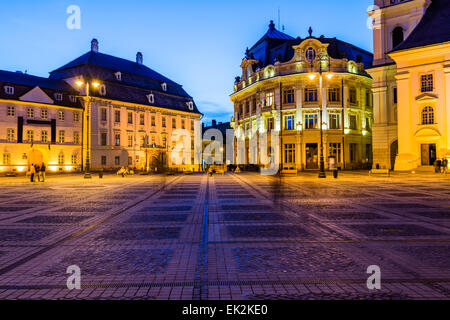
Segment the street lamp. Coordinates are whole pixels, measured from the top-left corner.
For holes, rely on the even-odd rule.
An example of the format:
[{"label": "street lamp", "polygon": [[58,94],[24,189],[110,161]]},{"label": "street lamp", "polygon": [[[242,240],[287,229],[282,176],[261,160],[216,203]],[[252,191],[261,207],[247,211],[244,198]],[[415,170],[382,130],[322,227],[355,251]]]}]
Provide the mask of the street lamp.
[{"label": "street lamp", "polygon": [[[323,54],[319,54],[319,86],[320,108],[320,167],[319,178],[326,178],[324,159],[323,133],[324,122],[323,121],[323,98],[322,94],[323,88],[323,77],[324,73],[322,69]],[[330,80],[334,77],[330,70],[330,61],[328,59],[328,71],[325,76]],[[314,80],[316,77],[315,73],[311,72],[309,76],[308,76],[310,80]],[[314,70],[314,63],[315,62],[311,61],[311,69]]]},{"label": "street lamp", "polygon": [[81,96],[85,101],[86,123],[86,158],[85,165],[84,170],[85,168],[84,179],[91,179],[90,166],[90,113],[92,98],[90,95],[90,85],[97,89],[100,85],[100,83],[96,81],[89,83],[89,81],[83,82],[82,80],[78,80],[74,83],[81,88],[85,85],[85,95]]}]

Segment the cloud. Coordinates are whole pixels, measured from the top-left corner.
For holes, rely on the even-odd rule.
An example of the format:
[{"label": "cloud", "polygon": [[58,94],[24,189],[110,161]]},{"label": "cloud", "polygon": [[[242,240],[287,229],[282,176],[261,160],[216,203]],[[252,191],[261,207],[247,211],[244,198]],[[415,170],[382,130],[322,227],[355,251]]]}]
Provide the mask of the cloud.
[{"label": "cloud", "polygon": [[204,101],[199,101],[196,103],[201,112],[205,114],[207,113],[210,114],[230,114],[230,116],[233,112],[233,107],[232,105],[226,106],[224,106],[218,103],[212,101],[202,100]]}]

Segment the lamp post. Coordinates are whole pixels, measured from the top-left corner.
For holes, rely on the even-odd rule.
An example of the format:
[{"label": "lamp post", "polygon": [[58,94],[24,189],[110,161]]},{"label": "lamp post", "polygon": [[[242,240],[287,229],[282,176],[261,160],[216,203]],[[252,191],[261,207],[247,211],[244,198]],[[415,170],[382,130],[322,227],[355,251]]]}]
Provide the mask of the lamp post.
[{"label": "lamp post", "polygon": [[[85,84],[82,80],[76,81],[76,85],[81,88],[85,85],[85,95],[81,96],[85,101],[86,123],[86,158],[84,170],[84,179],[91,179],[90,166],[90,113],[92,98],[90,95],[90,84],[87,80]],[[101,84],[93,80],[92,85],[94,88],[98,88]]]},{"label": "lamp post", "polygon": [[[324,158],[323,134],[323,94],[322,96],[323,90],[323,73],[322,66],[323,56],[321,53],[319,56],[319,93],[320,101],[319,99],[320,109],[320,164],[319,166],[320,170],[319,174],[319,178],[326,178]],[[334,76],[329,70],[326,76],[329,80]],[[314,80],[316,76],[312,71],[309,77],[312,80]],[[312,60],[311,64],[311,68],[314,69],[314,63]],[[330,62],[328,59],[328,68],[330,71]]]}]

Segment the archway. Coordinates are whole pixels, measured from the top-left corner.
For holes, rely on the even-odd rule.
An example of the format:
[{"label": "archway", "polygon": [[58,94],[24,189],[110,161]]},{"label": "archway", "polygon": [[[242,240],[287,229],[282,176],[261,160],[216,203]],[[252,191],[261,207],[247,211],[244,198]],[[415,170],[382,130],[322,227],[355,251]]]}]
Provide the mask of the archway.
[{"label": "archway", "polygon": [[395,163],[396,157],[398,153],[398,140],[396,140],[391,144],[390,149],[390,154],[391,170],[394,170],[395,166]]},{"label": "archway", "polygon": [[44,157],[43,153],[39,150],[35,148],[31,148],[27,155],[28,165],[29,166],[33,164],[36,164],[41,165],[42,163],[46,163],[46,159]]}]

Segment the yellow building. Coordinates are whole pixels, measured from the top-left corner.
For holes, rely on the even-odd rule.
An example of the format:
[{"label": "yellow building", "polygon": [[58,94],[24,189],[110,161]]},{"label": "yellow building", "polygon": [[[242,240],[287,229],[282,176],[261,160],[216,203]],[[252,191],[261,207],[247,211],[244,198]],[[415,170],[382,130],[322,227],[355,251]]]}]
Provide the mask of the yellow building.
[{"label": "yellow building", "polygon": [[281,167],[284,172],[295,172],[300,170],[319,169],[321,148],[321,128],[323,135],[323,153],[327,169],[329,157],[336,157],[337,166],[343,169],[370,167],[371,159],[372,96],[371,91],[372,80],[364,69],[372,64],[373,55],[368,52],[335,38],[313,37],[311,28],[310,35],[306,39],[294,38],[277,30],[272,21],[267,32],[247,53],[241,64],[242,76],[237,78],[231,99],[235,107],[232,125],[236,133],[237,144],[245,144],[244,164],[255,164],[261,166],[261,156],[252,157],[256,153],[251,149],[257,146],[250,141],[263,132],[280,131],[281,150]]},{"label": "yellow building", "polygon": [[370,13],[374,21],[374,68],[368,70],[374,80],[373,90],[374,102],[373,146],[374,150],[374,166],[378,165],[382,168],[404,171],[431,166],[438,159],[449,156],[449,126],[450,122],[448,94],[450,90],[449,60],[450,56],[450,24],[448,20],[450,9],[450,0],[433,0],[391,1],[374,1],[381,8]]}]

